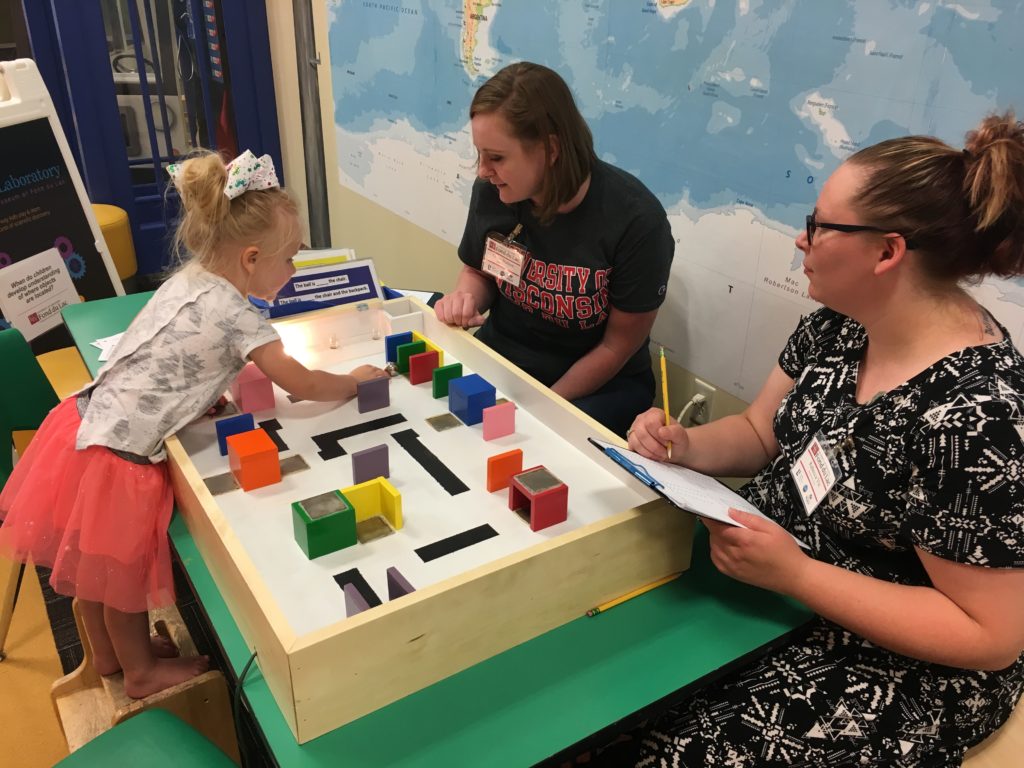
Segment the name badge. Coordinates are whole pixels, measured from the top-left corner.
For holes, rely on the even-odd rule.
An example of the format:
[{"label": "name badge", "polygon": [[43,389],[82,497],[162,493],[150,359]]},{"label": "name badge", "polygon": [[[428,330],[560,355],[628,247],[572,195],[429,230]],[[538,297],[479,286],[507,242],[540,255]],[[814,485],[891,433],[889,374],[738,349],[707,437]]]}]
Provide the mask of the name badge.
[{"label": "name badge", "polygon": [[827,495],[837,480],[837,473],[820,432],[814,436],[808,446],[791,469],[790,473],[795,484],[806,514],[810,515]]},{"label": "name badge", "polygon": [[518,288],[529,255],[528,249],[512,240],[513,235],[506,237],[492,232],[486,238],[481,270]]}]

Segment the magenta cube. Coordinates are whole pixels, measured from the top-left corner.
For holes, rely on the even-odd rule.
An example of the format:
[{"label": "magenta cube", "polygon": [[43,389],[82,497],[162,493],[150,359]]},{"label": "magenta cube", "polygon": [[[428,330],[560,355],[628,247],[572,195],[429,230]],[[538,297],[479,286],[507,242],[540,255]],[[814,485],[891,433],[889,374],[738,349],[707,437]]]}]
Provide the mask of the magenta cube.
[{"label": "magenta cube", "polygon": [[240,411],[250,413],[274,408],[275,402],[272,382],[255,364],[249,363],[244,367],[230,387],[231,397]]},{"label": "magenta cube", "polygon": [[486,408],[482,410],[483,432],[483,438],[488,441],[511,434],[515,432],[515,413],[516,407],[513,402],[510,401]]}]

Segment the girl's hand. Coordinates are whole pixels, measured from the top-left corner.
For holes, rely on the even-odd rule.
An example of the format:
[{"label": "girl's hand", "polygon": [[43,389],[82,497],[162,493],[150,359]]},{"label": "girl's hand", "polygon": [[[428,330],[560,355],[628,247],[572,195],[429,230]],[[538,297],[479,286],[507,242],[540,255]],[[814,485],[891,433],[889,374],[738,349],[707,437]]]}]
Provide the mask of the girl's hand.
[{"label": "girl's hand", "polygon": [[226,396],[222,395],[208,410],[206,414],[207,416],[211,417],[219,415],[225,408],[228,402]]},{"label": "girl's hand", "polygon": [[739,527],[700,517],[710,533],[712,562],[720,572],[745,583],[785,594],[791,594],[793,586],[801,580],[804,570],[812,561],[784,528],[769,520],[735,509],[729,509],[730,516],[745,527]]},{"label": "girl's hand", "polygon": [[438,320],[449,326],[461,327],[465,329],[482,325],[484,321],[484,317],[478,310],[475,297],[470,293],[457,291],[448,294],[439,299],[433,307]]},{"label": "girl's hand", "polygon": [[353,369],[349,374],[359,382],[382,378],[387,378],[391,375],[385,370],[376,366],[366,364]]},{"label": "girl's hand", "polygon": [[652,408],[637,416],[627,434],[628,444],[630,449],[648,458],[664,462],[668,460],[667,444],[671,441],[673,459],[677,461],[685,454],[689,442],[685,429],[674,419],[670,419],[669,426],[665,426],[665,415],[662,409]]}]

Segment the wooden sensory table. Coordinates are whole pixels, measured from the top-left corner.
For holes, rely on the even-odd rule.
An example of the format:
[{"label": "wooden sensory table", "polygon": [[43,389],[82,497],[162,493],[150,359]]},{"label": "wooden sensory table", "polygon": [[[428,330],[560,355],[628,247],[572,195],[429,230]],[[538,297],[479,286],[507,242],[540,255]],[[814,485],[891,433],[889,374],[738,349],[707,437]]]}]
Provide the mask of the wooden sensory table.
[{"label": "wooden sensory table", "polygon": [[[213,422],[192,424],[167,443],[178,508],[248,644],[256,650],[259,667],[297,741],[303,743],[584,614],[588,608],[688,567],[693,523],[607,459],[587,442],[588,435],[614,439],[608,432],[465,333],[439,324],[431,310],[405,298],[365,305],[333,308],[276,323],[289,352],[308,365],[342,372],[364,363],[385,364],[385,335],[405,331],[419,332],[444,352],[444,363],[462,362],[465,374],[477,373],[518,407],[515,434],[484,442],[481,424],[436,431],[425,420],[447,411],[447,398],[433,398],[430,382],[413,386],[404,375],[391,380],[390,406],[360,415],[355,401],[339,404],[293,402],[279,389],[274,410],[255,413],[257,422],[276,418],[277,433],[288,446],[281,458],[300,454],[309,467],[261,490],[211,493],[203,479],[227,472],[227,461],[217,452]],[[351,485],[351,453],[381,443],[390,446],[392,484],[402,495],[404,526],[386,537],[310,560],[293,541],[291,503]],[[543,465],[569,486],[568,520],[535,533],[508,505],[508,489],[489,493],[485,489],[486,457],[519,447],[525,452],[525,468]],[[356,569],[383,602],[348,618],[340,578]],[[460,481],[454,491],[403,449],[410,439]],[[387,601],[386,570],[395,565],[416,591]],[[423,555],[440,547],[452,550],[441,557]]]},{"label": "wooden sensory table", "polygon": [[[473,763],[484,754],[493,766],[524,766],[540,761],[556,767],[581,749],[578,743],[604,744],[639,716],[654,716],[668,704],[780,641],[809,618],[807,610],[784,598],[734,581],[717,572],[708,558],[706,535],[698,525],[690,568],[679,578],[596,617],[579,617],[310,741],[297,743],[292,725],[270,687],[271,677],[256,666],[244,677],[244,698],[272,764],[301,768],[339,765],[372,768],[382,765],[416,768]],[[221,586],[219,560],[208,560],[180,514],[174,515],[169,534],[191,589],[197,596],[218,646],[236,680],[249,660],[254,644],[246,622],[254,606],[237,606],[232,585]],[[91,375],[101,367],[93,340],[122,331],[152,294],[131,295],[67,306],[61,314]],[[327,658],[318,673],[326,679],[343,663]],[[295,547],[290,536],[281,546]]]}]

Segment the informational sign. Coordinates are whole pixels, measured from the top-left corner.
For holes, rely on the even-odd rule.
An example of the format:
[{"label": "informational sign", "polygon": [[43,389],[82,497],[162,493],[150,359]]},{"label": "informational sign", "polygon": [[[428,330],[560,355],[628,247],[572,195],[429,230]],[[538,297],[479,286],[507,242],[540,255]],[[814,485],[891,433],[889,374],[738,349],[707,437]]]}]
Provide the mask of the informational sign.
[{"label": "informational sign", "polygon": [[60,311],[63,307],[80,301],[65,263],[56,247],[13,264],[0,271],[0,309],[7,320],[30,342],[62,323]]},{"label": "informational sign", "polygon": [[[25,260],[55,249],[63,268],[57,272],[70,277],[75,297],[85,300],[110,297],[123,292],[48,93],[34,63],[28,59],[0,63],[0,145],[3,161],[0,165],[0,275]],[[32,345],[36,353],[72,344],[71,339],[59,321],[59,311],[55,323],[45,323],[45,330],[34,337]],[[12,324],[14,319],[5,311],[2,324]],[[1,284],[9,287],[16,280],[4,279]]]},{"label": "informational sign", "polygon": [[378,298],[382,298],[382,291],[372,260],[366,259],[301,268],[297,272],[278,294],[275,300],[270,306],[270,317],[279,317],[329,306]]}]

